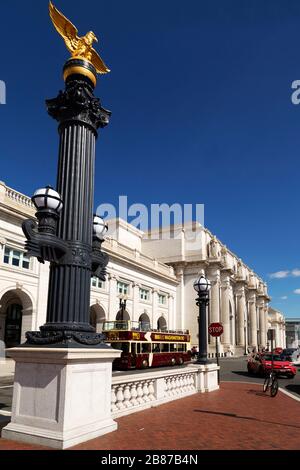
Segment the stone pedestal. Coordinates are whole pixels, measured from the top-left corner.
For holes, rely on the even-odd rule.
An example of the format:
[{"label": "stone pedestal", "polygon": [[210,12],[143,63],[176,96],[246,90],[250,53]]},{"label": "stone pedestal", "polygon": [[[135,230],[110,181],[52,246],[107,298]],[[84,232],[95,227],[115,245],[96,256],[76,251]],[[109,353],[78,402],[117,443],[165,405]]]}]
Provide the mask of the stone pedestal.
[{"label": "stone pedestal", "polygon": [[18,348],[10,350],[9,355],[15,360],[16,364],[11,423],[2,430],[2,437],[8,439],[51,447],[57,449],[65,449],[113,431],[117,430],[117,425],[111,417],[111,398],[112,362],[115,358],[120,357],[120,352],[104,345],[104,349],[82,349]]},{"label": "stone pedestal", "polygon": [[214,391],[219,390],[218,377],[218,372],[221,368],[215,364],[208,364],[206,365],[194,365],[191,367],[195,367],[198,369],[197,378],[197,391],[201,393],[213,392]]}]

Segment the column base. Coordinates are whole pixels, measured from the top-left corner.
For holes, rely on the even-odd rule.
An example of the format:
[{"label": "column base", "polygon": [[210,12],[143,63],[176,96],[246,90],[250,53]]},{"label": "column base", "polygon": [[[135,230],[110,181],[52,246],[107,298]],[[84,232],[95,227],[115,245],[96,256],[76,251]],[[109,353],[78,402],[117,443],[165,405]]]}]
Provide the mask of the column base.
[{"label": "column base", "polygon": [[120,357],[120,352],[112,349],[108,350],[57,349],[31,348],[10,349],[10,354],[16,362],[16,367],[11,422],[2,431],[3,438],[59,449],[65,449],[116,430],[118,426],[111,417],[111,396],[112,362],[115,358]]}]

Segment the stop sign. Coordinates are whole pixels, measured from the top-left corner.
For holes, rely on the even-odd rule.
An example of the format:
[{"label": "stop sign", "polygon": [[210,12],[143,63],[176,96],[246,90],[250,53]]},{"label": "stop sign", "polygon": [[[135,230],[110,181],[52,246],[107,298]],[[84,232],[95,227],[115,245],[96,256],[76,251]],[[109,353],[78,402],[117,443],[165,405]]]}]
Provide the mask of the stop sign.
[{"label": "stop sign", "polygon": [[213,323],[208,327],[208,331],[209,333],[212,337],[218,337],[222,335],[223,333],[223,328],[222,324],[218,323]]}]

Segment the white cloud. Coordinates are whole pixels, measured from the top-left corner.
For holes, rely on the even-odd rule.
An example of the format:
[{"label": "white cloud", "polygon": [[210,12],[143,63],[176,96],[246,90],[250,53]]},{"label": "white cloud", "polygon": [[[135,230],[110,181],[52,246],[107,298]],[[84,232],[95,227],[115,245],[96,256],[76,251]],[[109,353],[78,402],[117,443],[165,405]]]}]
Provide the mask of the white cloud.
[{"label": "white cloud", "polygon": [[275,279],[282,279],[288,277],[290,273],[290,271],[280,271],[270,274],[270,278]]},{"label": "white cloud", "polygon": [[296,289],[295,288],[294,293],[300,295],[300,289]]},{"label": "white cloud", "polygon": [[300,269],[296,269],[298,268],[294,269],[293,269],[291,273],[292,275],[292,276],[296,277],[300,277]]},{"label": "white cloud", "polygon": [[288,296],[283,296],[279,298],[282,300],[287,300],[288,298]]}]

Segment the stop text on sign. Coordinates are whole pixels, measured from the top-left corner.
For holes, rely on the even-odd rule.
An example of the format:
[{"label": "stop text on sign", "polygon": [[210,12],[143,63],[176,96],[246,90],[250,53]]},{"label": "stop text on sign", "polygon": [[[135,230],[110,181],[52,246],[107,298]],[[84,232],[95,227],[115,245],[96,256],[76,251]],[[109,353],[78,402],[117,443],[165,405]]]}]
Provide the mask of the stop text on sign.
[{"label": "stop text on sign", "polygon": [[219,323],[214,323],[209,326],[208,331],[211,336],[216,337],[221,336],[223,333],[223,326]]}]

